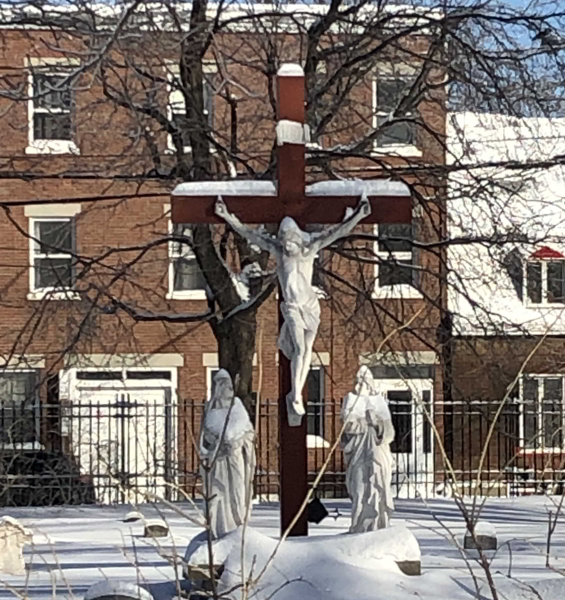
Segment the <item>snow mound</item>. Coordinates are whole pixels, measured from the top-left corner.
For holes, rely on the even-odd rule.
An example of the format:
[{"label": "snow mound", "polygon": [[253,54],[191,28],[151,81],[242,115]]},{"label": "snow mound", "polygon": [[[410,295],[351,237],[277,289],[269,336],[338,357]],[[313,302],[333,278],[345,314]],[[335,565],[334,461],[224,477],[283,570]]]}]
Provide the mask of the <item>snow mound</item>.
[{"label": "snow mound", "polygon": [[137,585],[132,583],[120,580],[105,580],[91,586],[87,591],[83,600],[94,600],[98,598],[119,597],[124,597],[131,598],[135,600],[154,600],[151,593]]},{"label": "snow mound", "polygon": [[[303,593],[310,600],[335,600],[349,597],[352,589],[356,589],[356,597],[360,599],[375,599],[374,591],[377,581],[387,580],[395,583],[420,578],[406,577],[397,567],[396,562],[420,560],[420,550],[417,540],[405,526],[398,525],[384,530],[359,534],[344,534],[287,540],[277,548],[278,540],[267,536],[251,528],[241,528],[212,543],[214,565],[225,567],[219,583],[219,591],[227,594],[242,583],[242,539],[245,578],[260,579],[252,584],[254,600],[267,599],[276,591],[273,598],[277,600],[301,598]],[[203,531],[190,542],[185,557],[186,563],[190,566],[208,565],[207,532]]]}]

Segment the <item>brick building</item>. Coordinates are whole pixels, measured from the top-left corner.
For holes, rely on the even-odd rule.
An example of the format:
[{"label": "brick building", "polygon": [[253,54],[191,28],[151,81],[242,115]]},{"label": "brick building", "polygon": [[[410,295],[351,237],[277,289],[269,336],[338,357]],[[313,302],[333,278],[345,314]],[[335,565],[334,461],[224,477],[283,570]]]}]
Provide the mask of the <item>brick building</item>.
[{"label": "brick building", "polygon": [[[0,196],[5,211],[0,215],[0,301],[4,311],[0,324],[0,386],[2,401],[4,473],[17,479],[25,470],[14,457],[38,458],[90,487],[88,493],[105,502],[128,499],[120,490],[131,487],[160,494],[176,485],[193,492],[196,473],[194,442],[198,434],[202,401],[209,395],[211,379],[219,365],[216,340],[208,322],[209,298],[191,245],[171,240],[171,234],[191,232],[189,226],[173,230],[168,209],[179,160],[189,165],[195,152],[184,133],[191,126],[179,71],[179,38],[165,33],[117,42],[103,59],[92,50],[96,37],[78,32],[21,26],[2,30],[0,120],[3,142]],[[446,303],[441,253],[426,251],[422,243],[440,238],[445,226],[442,182],[421,175],[427,166],[444,164],[445,108],[442,87],[426,89],[407,118],[390,117],[421,73],[437,83],[439,73],[422,66],[430,35],[409,33],[407,55],[386,53],[361,75],[331,127],[313,141],[311,153],[349,143],[380,127],[367,146],[336,161],[334,175],[371,178],[399,174],[414,190],[413,224],[359,228],[359,233],[378,233],[379,243],[361,239],[320,256],[316,277],[322,299],[322,316],[308,388],[309,439],[313,471],[339,429],[339,400],[350,390],[359,364],[368,364],[391,403],[397,430],[396,450],[399,489],[425,489],[434,482],[435,446],[422,406],[433,416],[443,399],[442,326]],[[220,35],[204,61],[203,111],[205,126],[215,133],[210,163],[216,179],[257,173],[269,163],[274,129],[268,81],[261,70],[267,59],[263,36],[245,29]],[[271,401],[277,400],[277,303],[273,293],[258,310],[253,375],[254,409],[262,430],[258,472],[270,492],[276,488],[277,473],[275,412]],[[293,37],[277,35],[277,60],[305,59]],[[234,143],[234,98],[224,92],[227,80],[238,92],[237,159],[222,150]],[[337,494],[344,477],[339,452],[333,463]],[[329,62],[316,70],[316,77],[329,77],[336,67]],[[307,175],[312,181],[328,175],[314,164]],[[183,155],[169,123],[181,132]],[[434,422],[441,436],[444,419]],[[182,322],[181,315],[203,315]],[[16,501],[10,491],[4,501]],[[162,124],[155,111],[167,117]]]},{"label": "brick building", "polygon": [[[564,290],[563,199],[565,177],[561,165],[533,169],[537,161],[544,162],[563,153],[564,120],[541,118],[516,119],[496,114],[462,113],[449,116],[449,144],[453,159],[471,162],[478,156],[491,166],[471,174],[462,172],[451,177],[449,198],[450,232],[453,237],[478,235],[488,242],[449,248],[449,262],[455,276],[449,289],[449,309],[453,315],[449,366],[450,428],[453,433],[446,441],[446,450],[453,460],[460,481],[467,486],[477,477],[485,482],[481,489],[485,493],[501,495],[561,490],[565,460],[563,449],[563,338],[565,331],[563,317]],[[533,167],[517,171],[510,166],[526,159]]]}]

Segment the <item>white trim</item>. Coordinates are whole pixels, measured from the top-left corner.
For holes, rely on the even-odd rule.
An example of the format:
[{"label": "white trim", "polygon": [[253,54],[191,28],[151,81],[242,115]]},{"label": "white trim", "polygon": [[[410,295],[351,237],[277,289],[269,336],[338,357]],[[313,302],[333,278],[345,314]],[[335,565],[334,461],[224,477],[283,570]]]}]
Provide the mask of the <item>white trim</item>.
[{"label": "white trim", "polygon": [[34,113],[51,113],[55,112],[66,113],[70,115],[72,127],[72,109],[55,109],[47,110],[35,106],[34,101],[34,88],[33,83],[34,73],[33,68],[39,68],[49,66],[54,66],[52,73],[47,74],[58,75],[57,69],[73,65],[66,59],[52,59],[45,58],[41,59],[37,59],[38,64],[34,65],[32,59],[29,60],[27,76],[28,82],[28,144],[25,150],[25,154],[29,155],[52,154],[70,154],[79,155],[80,151],[74,140],[48,139],[42,139],[36,140],[34,137]]},{"label": "white trim", "polygon": [[[219,368],[219,358],[217,352],[202,352],[202,366],[212,368]],[[252,365],[255,368],[258,364],[258,356],[256,351],[253,356]]]},{"label": "white trim", "polygon": [[[523,297],[525,306],[535,308],[541,308],[562,309],[565,303],[565,299],[560,302],[548,302],[548,279],[547,272],[549,263],[556,262],[563,263],[565,270],[565,257],[561,258],[555,258],[537,258],[531,259],[529,258],[524,261],[523,272],[523,280],[524,284],[523,291]],[[528,288],[528,264],[541,264],[541,293],[542,301],[539,303],[533,302],[529,299]]]},{"label": "white trim", "polygon": [[432,351],[402,351],[396,352],[388,351],[384,352],[361,354],[359,359],[361,365],[378,366],[376,365],[395,366],[434,365],[439,364],[439,355]]},{"label": "white trim", "polygon": [[41,218],[48,217],[55,218],[59,217],[62,218],[66,217],[70,218],[74,217],[81,212],[81,203],[62,203],[50,202],[43,204],[29,204],[24,207],[24,215],[29,218]]},{"label": "white trim", "polygon": [[[207,296],[206,289],[202,288],[198,289],[178,290],[174,290],[174,260],[181,258],[197,261],[195,255],[191,248],[187,246],[179,253],[175,253],[175,242],[171,240],[168,244],[168,290],[166,295],[166,299],[181,300],[206,300]],[[173,235],[174,225],[171,219],[168,219],[168,227],[169,235]]]},{"label": "white trim", "polygon": [[41,354],[31,354],[27,355],[22,355],[15,356],[7,355],[0,355],[0,371],[7,371],[5,370],[20,372],[34,371],[45,367],[45,356]]},{"label": "white trim", "polygon": [[207,400],[211,398],[212,392],[212,371],[216,371],[220,368],[217,366],[207,366],[206,369],[206,398]]},{"label": "white trim", "polygon": [[311,367],[315,367],[328,366],[330,365],[330,352],[321,352],[313,351],[311,363]]},{"label": "white trim", "polygon": [[[168,122],[171,122],[175,113],[183,114],[185,112],[184,98],[176,102],[172,98],[175,93],[181,94],[179,90],[173,90],[172,83],[174,78],[180,76],[180,69],[178,63],[167,60],[165,65],[167,80],[167,104],[166,109]],[[202,69],[204,74],[212,75],[218,72],[216,63],[214,62],[205,60],[202,65]],[[168,154],[176,151],[171,135],[167,133],[167,147],[165,151]],[[191,146],[183,146],[184,153],[187,154],[192,152]],[[216,148],[211,148],[212,154],[216,154]],[[208,84],[206,78],[204,78],[204,85]]]},{"label": "white trim", "polygon": [[374,146],[371,151],[371,156],[381,156],[385,155],[387,156],[394,155],[404,157],[422,157],[423,155],[422,151],[413,145],[407,144],[405,145],[396,145],[378,146]]},{"label": "white trim", "polygon": [[100,368],[113,369],[125,368],[150,369],[170,369],[184,366],[184,355],[179,353],[165,353],[143,354],[124,353],[122,354],[69,354],[65,356],[64,363],[66,368],[79,368],[82,370],[99,370]]},{"label": "white trim", "polygon": [[[563,452],[565,445],[565,375],[561,373],[551,374],[523,373],[519,381],[519,393],[518,398],[514,400],[519,405],[519,447],[521,452],[530,451],[533,453],[542,453]],[[543,408],[544,404],[543,389],[542,383],[544,379],[561,379],[561,426],[557,429],[561,431],[562,441],[562,446],[545,446],[544,417],[544,412]],[[524,398],[524,378],[537,380],[537,398],[535,402],[536,430],[536,438],[533,443],[538,445],[533,448],[526,446],[527,440],[525,436],[525,417],[524,408],[526,405]],[[553,402],[549,399],[547,402]]]},{"label": "white trim", "polygon": [[[34,140],[30,137],[28,145],[25,149],[25,154],[30,155],[55,154],[67,154],[80,155],[80,150],[72,140]],[[31,121],[30,127],[33,127],[33,121]]]},{"label": "white trim", "polygon": [[307,434],[307,448],[309,449],[330,448],[331,444],[326,440],[322,437],[317,435],[311,434]]},{"label": "white trim", "polygon": [[71,224],[73,238],[76,234],[76,230],[74,221],[72,217],[48,216],[50,217],[30,217],[28,222],[29,228],[29,291],[27,295],[27,299],[32,301],[45,299],[56,300],[75,300],[80,298],[77,292],[70,288],[55,288],[51,287],[43,288],[37,288],[35,278],[35,260],[44,258],[63,259],[68,259],[72,265],[73,257],[72,252],[65,252],[46,254],[42,254],[35,251],[39,244],[35,235],[35,224],[39,222],[47,222],[51,221],[62,222],[67,222]]},{"label": "white trim", "polygon": [[2,451],[26,451],[30,450],[33,451],[37,451],[44,450],[45,446],[38,441],[33,442],[17,443],[2,443],[1,445]]},{"label": "white trim", "polygon": [[[378,144],[377,137],[375,137],[372,144],[371,155],[379,156],[386,155],[394,155],[406,157],[422,157],[422,151],[413,144],[395,144],[380,146]],[[393,79],[398,78],[399,74],[391,72],[384,72],[382,66],[376,70],[372,80],[372,127],[375,131],[378,127],[378,116],[386,116],[386,112],[378,110],[377,101],[377,93],[378,79]],[[407,78],[411,74],[408,72],[400,74],[400,77],[404,76]],[[415,75],[412,72],[412,77]]]},{"label": "white trim", "polygon": [[[76,301],[82,299],[79,293],[71,289],[61,290],[49,288],[41,289],[42,290],[31,291],[27,293],[26,298],[29,301],[40,301],[44,300],[55,301]],[[34,269],[31,267],[30,271]]]},{"label": "white trim", "polygon": [[[412,285],[408,284],[396,284],[384,286],[379,286],[379,276],[380,260],[374,264],[374,284],[372,294],[372,298],[413,299],[420,299],[423,297],[421,292]],[[401,251],[381,251],[379,248],[379,242],[377,238],[374,243],[374,254],[378,259],[389,260],[393,259],[401,262],[405,260],[413,260],[413,251],[409,252]],[[379,236],[378,225],[375,225],[373,230],[375,237]]]},{"label": "white trim", "polygon": [[78,67],[81,63],[79,58],[63,57],[25,57],[24,61],[25,67],[32,67]]}]

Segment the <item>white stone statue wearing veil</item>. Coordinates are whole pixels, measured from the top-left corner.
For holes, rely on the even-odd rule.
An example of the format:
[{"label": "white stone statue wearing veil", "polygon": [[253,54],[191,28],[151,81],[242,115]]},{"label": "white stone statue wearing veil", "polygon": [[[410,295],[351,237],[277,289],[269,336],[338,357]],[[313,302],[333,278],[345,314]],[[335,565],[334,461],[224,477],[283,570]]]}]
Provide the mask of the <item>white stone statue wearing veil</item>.
[{"label": "white stone statue wearing veil", "polygon": [[306,382],[311,363],[312,351],[320,320],[320,304],[312,280],[314,262],[318,252],[351,232],[357,224],[371,213],[371,204],[364,194],[355,210],[348,209],[342,222],[319,233],[308,233],[300,229],[295,220],[287,216],[281,222],[276,238],[261,229],[251,228],[245,225],[234,215],[229,213],[223,200],[219,197],[215,209],[216,214],[228,223],[235,231],[252,243],[274,255],[276,259],[278,277],[284,301],[281,306],[284,322],[281,329],[278,344],[279,348],[291,362],[292,389],[286,400],[289,425],[300,425],[301,419],[305,412],[302,396],[302,391]]},{"label": "white stone statue wearing veil", "polygon": [[355,391],[348,394],[344,400],[341,412],[344,429],[343,437],[344,457],[347,466],[346,481],[348,492],[352,500],[352,518],[350,533],[357,533],[370,531],[387,527],[394,507],[391,486],[393,459],[390,446],[395,434],[390,411],[385,397],[375,390],[374,380],[368,367],[362,366],[357,373]]},{"label": "white stone statue wearing veil", "polygon": [[236,529],[244,523],[246,514],[251,505],[254,473],[255,469],[255,433],[247,411],[241,400],[235,396],[231,377],[226,370],[220,369],[214,377],[212,387],[212,396],[206,404],[200,438],[200,470],[203,482],[204,497],[208,500],[208,512],[210,529],[213,538],[218,538]]}]

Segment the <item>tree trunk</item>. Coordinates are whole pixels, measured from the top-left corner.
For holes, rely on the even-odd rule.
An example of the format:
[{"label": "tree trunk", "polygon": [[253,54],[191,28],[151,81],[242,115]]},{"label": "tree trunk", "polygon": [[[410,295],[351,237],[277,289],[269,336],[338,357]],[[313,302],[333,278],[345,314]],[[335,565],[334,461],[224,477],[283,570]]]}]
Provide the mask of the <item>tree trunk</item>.
[{"label": "tree trunk", "polygon": [[216,323],[213,327],[218,346],[219,366],[229,372],[234,382],[234,387],[236,395],[241,398],[249,411],[252,405],[253,377],[253,358],[255,351],[256,321],[256,310],[245,312],[242,317],[238,316],[227,320]]}]

